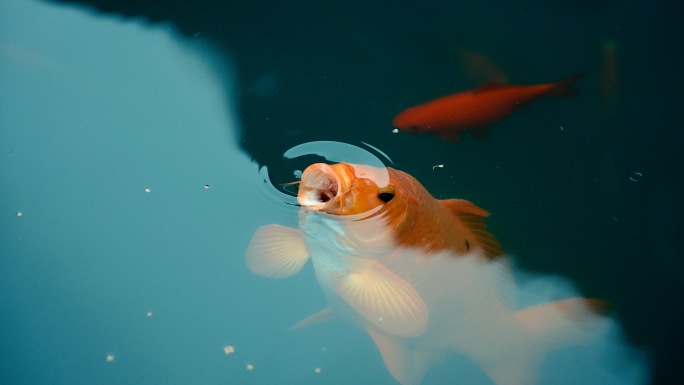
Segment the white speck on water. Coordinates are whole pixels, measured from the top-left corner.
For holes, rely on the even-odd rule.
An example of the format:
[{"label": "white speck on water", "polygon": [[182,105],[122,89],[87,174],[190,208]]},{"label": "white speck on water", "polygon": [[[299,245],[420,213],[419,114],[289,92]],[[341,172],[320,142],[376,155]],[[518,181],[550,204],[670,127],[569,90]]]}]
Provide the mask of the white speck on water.
[{"label": "white speck on water", "polygon": [[16,213],[16,216],[19,217],[23,216],[23,212],[20,211]]},{"label": "white speck on water", "polygon": [[321,373],[321,369],[322,368],[318,367],[314,369],[314,372],[317,374]]},{"label": "white speck on water", "polygon": [[437,164],[439,165],[435,165],[431,168],[433,168],[433,170],[437,168],[444,168],[444,164]]},{"label": "white speck on water", "polygon": [[115,360],[115,356],[112,354],[108,354],[106,357],[106,362],[113,362]]},{"label": "white speck on water", "polygon": [[145,192],[148,193],[152,192],[151,191],[151,188],[147,187],[146,189],[145,187]]},{"label": "white speck on water", "polygon": [[254,365],[252,363],[248,363],[246,366],[246,370],[248,371],[252,371],[254,369]]},{"label": "white speck on water", "polygon": [[205,190],[208,190],[209,188],[209,184],[205,184],[204,187]]},{"label": "white speck on water", "polygon": [[149,310],[146,314],[147,317],[152,317],[153,315],[154,314],[150,311]]},{"label": "white speck on water", "polygon": [[399,132],[399,130],[395,128],[395,129],[392,130],[392,133],[396,133],[395,134]]},{"label": "white speck on water", "polygon": [[235,349],[233,345],[231,343],[223,348],[224,354],[229,355],[233,354],[235,351]]},{"label": "white speck on water", "polygon": [[563,126],[560,126],[560,130],[563,131],[564,131],[564,130]]}]

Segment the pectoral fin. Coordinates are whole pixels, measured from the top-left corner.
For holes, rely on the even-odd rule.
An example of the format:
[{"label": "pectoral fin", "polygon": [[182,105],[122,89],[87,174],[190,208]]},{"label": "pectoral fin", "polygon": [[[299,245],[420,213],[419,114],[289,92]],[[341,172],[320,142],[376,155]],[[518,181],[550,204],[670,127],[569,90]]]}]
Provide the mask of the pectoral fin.
[{"label": "pectoral fin", "polygon": [[325,322],[335,319],[335,316],[332,311],[331,307],[327,307],[307,317],[291,327],[288,331],[295,331],[306,327]]},{"label": "pectoral fin", "polygon": [[284,278],[296,274],[301,269],[308,259],[308,252],[305,247],[299,230],[279,225],[267,225],[257,229],[248,247],[246,254],[246,260],[249,270],[258,275],[274,278]]},{"label": "pectoral fin", "polygon": [[391,335],[405,337],[420,335],[425,330],[428,320],[428,308],[421,297],[410,284],[378,262],[364,262],[358,262],[349,275],[333,278],[333,282],[336,293],[350,305],[355,311],[381,330]]}]

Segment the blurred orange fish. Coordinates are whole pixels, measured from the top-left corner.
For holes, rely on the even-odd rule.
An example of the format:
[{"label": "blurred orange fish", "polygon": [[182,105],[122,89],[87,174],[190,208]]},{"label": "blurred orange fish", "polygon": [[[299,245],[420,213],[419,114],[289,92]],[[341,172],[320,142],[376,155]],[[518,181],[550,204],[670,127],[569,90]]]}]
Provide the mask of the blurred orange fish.
[{"label": "blurred orange fish", "polygon": [[516,312],[514,283],[500,245],[487,229],[484,219],[489,213],[468,201],[459,199],[437,200],[413,177],[398,170],[342,163],[330,165],[320,163],[308,166],[301,178],[297,200],[301,205],[299,229],[270,225],[259,228],[253,237],[246,253],[247,265],[252,272],[262,276],[283,278],[297,273],[310,257],[319,283],[330,306],[298,323],[296,328],[339,317],[366,331],[374,341],[389,371],[400,384],[418,385],[428,369],[440,362],[449,351],[456,352],[479,364],[497,385],[531,385],[537,383],[539,366],[547,350],[563,345],[588,340],[604,322],[591,311],[592,301],[576,298],[538,305]]},{"label": "blurred orange fish", "polygon": [[475,90],[458,93],[436,99],[423,104],[408,108],[396,116],[393,121],[393,125],[399,129],[405,131],[423,133],[434,133],[449,141],[458,142],[462,132],[469,132],[475,136],[482,137],[487,136],[486,127],[501,120],[510,114],[517,108],[543,96],[566,96],[576,93],[571,85],[585,74],[581,73],[561,81],[553,83],[532,85],[509,85],[492,83],[486,84]]}]

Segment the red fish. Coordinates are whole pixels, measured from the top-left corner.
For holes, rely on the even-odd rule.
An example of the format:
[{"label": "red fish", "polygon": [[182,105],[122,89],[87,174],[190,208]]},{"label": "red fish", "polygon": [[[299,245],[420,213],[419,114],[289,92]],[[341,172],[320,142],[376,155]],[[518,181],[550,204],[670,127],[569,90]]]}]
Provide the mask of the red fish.
[{"label": "red fish", "polygon": [[394,118],[393,125],[399,129],[404,131],[424,133],[434,133],[449,141],[458,142],[462,132],[469,132],[475,136],[481,137],[486,136],[486,127],[503,119],[519,107],[527,104],[533,100],[543,96],[564,96],[574,94],[575,90],[570,86],[585,74],[581,73],[561,81],[547,84],[527,85],[486,84],[475,90],[463,92],[446,96],[406,109]]},{"label": "red fish", "polygon": [[412,176],[397,170],[342,163],[334,165],[320,164],[309,165],[301,177],[298,199],[301,206],[299,229],[275,225],[267,225],[257,230],[246,253],[247,266],[255,274],[276,278],[288,277],[298,272],[308,260],[312,261],[317,280],[328,300],[328,307],[299,323],[298,327],[336,318],[343,319],[367,332],[375,343],[390,373],[403,385],[417,385],[428,369],[440,362],[448,352],[456,352],[477,363],[497,385],[532,385],[537,383],[538,369],[547,351],[556,347],[579,342],[593,336],[600,323],[590,310],[592,302],[577,297],[520,309],[515,304],[514,285],[500,245],[486,227],[484,220],[490,213],[468,201],[459,199],[437,200]]}]

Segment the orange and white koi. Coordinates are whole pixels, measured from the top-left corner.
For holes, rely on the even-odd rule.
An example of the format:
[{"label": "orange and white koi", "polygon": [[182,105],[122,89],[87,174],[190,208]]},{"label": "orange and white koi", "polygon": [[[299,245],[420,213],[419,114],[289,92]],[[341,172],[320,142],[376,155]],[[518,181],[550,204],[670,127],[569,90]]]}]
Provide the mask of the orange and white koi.
[{"label": "orange and white koi", "polygon": [[301,205],[299,229],[270,224],[259,228],[253,237],[246,253],[247,265],[251,271],[261,276],[282,278],[296,274],[310,258],[317,279],[328,300],[328,307],[300,322],[296,328],[334,318],[341,318],[366,331],[374,341],[390,373],[403,385],[418,385],[427,370],[439,362],[451,351],[459,353],[478,363],[497,385],[531,385],[537,383],[539,366],[548,349],[589,339],[601,323],[592,311],[590,299],[574,298],[543,304],[520,310],[516,308],[512,278],[501,247],[483,221],[490,213],[470,202],[460,199],[437,200],[413,177],[398,170],[340,163],[335,165],[315,164],[304,170],[299,187],[298,201]]}]

